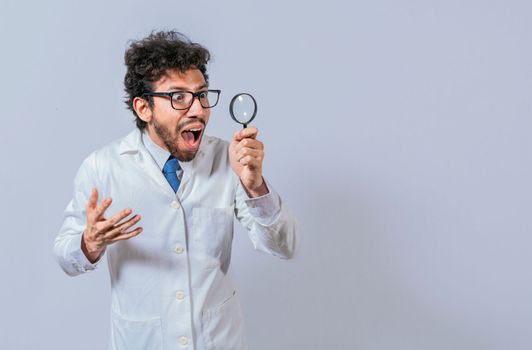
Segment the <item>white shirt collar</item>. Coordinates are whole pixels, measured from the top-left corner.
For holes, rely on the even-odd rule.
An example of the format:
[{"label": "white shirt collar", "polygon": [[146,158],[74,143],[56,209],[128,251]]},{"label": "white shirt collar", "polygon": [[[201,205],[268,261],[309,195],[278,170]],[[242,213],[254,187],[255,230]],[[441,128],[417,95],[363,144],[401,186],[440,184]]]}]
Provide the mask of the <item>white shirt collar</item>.
[{"label": "white shirt collar", "polygon": [[162,170],[166,162],[171,154],[170,152],[164,149],[155,143],[151,138],[148,133],[144,130],[141,135],[142,141],[144,145],[161,170]]},{"label": "white shirt collar", "polygon": [[[132,132],[122,139],[119,148],[120,155],[123,155],[132,152],[138,152],[141,147],[146,149],[161,170],[168,159],[170,153],[153,142],[153,141],[145,130],[141,131],[136,127]],[[194,159],[189,162],[179,162],[182,171],[177,175],[182,177],[183,173],[192,173],[193,171],[195,162],[202,158],[204,155],[204,151],[207,135],[204,135],[198,151]]]}]

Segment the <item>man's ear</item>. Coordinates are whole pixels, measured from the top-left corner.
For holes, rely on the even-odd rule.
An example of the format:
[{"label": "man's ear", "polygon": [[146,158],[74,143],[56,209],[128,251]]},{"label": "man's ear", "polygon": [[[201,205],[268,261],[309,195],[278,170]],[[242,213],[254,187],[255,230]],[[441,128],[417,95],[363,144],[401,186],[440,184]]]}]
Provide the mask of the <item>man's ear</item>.
[{"label": "man's ear", "polygon": [[139,118],[147,123],[151,121],[153,113],[152,114],[152,109],[151,109],[147,100],[139,97],[135,97],[133,101],[133,107]]}]

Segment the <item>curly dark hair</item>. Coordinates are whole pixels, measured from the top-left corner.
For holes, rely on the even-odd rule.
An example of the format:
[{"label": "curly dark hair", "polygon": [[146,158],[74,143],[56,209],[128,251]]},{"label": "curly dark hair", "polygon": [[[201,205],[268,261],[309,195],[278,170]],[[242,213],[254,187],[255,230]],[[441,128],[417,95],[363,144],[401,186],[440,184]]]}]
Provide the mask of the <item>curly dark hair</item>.
[{"label": "curly dark hair", "polygon": [[[125,102],[130,110],[135,114],[137,127],[141,130],[145,129],[147,123],[139,118],[133,107],[133,101],[135,97],[140,97],[144,93],[152,91],[153,83],[160,79],[169,70],[176,69],[181,72],[185,72],[189,69],[194,68],[199,69],[208,83],[208,76],[206,66],[211,57],[209,51],[198,43],[193,43],[184,35],[176,31],[154,31],[150,35],[143,39],[136,41],[132,41],[125,53],[125,63],[127,70],[124,80],[125,92],[127,93]],[[150,107],[153,107],[153,100],[150,96],[148,100]]]}]

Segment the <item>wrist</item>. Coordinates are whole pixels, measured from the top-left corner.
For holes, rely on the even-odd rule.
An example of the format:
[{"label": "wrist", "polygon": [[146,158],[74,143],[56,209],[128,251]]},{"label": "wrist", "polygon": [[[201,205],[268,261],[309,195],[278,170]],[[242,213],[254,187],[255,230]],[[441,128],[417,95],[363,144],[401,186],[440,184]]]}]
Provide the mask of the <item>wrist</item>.
[{"label": "wrist", "polygon": [[98,261],[103,251],[103,248],[100,248],[89,242],[88,241],[87,237],[86,232],[83,232],[81,242],[81,249],[84,254],[88,260],[92,263]]},{"label": "wrist", "polygon": [[258,197],[263,196],[269,193],[269,190],[263,178],[261,184],[253,188],[246,187],[245,185],[243,186],[247,193],[250,198],[254,198]]}]

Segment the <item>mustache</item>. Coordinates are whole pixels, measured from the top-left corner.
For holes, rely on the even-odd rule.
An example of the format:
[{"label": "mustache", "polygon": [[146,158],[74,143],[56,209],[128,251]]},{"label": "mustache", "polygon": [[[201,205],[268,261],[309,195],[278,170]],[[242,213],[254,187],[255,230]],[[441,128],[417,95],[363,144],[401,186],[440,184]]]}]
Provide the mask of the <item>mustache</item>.
[{"label": "mustache", "polygon": [[195,123],[199,122],[203,124],[204,128],[206,124],[204,120],[199,118],[197,118],[195,119],[187,120],[179,124],[178,125],[176,128],[176,132],[178,133],[183,129],[189,125]]}]

